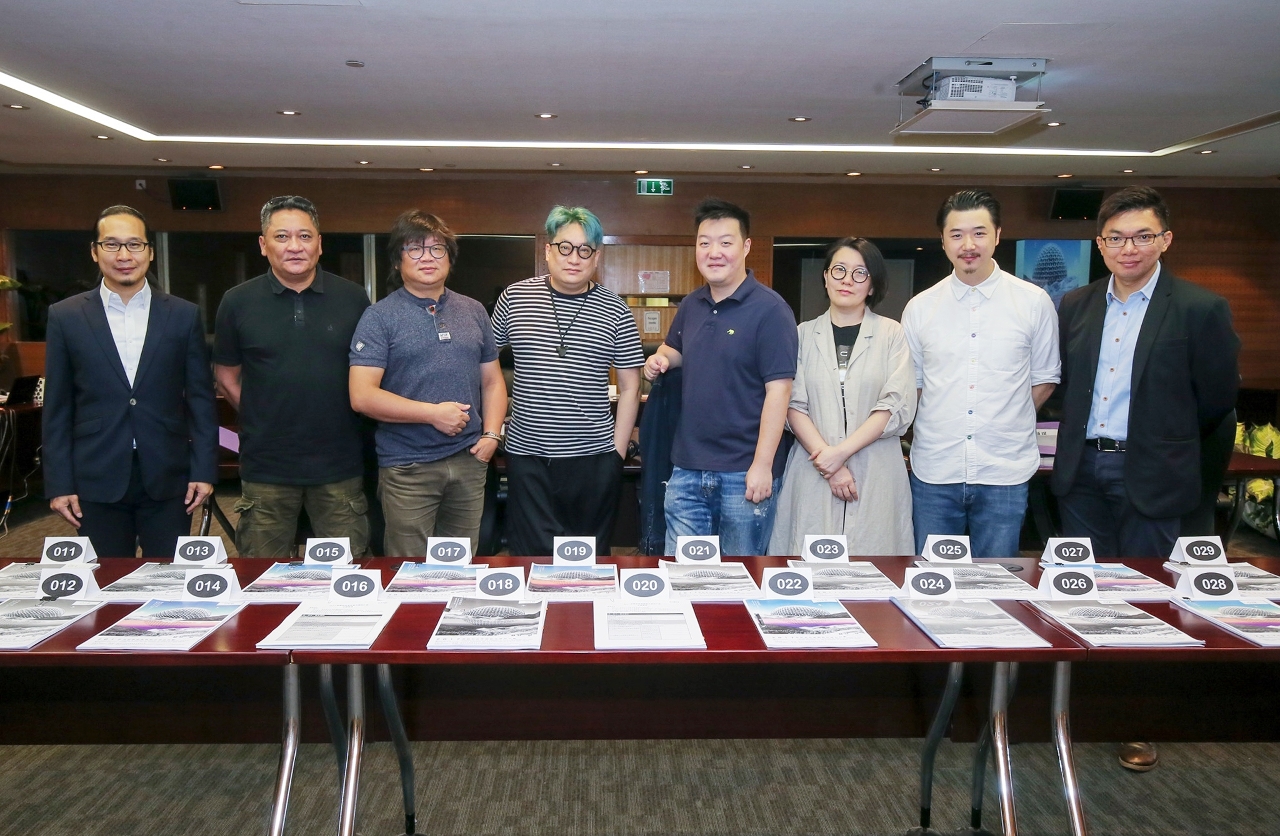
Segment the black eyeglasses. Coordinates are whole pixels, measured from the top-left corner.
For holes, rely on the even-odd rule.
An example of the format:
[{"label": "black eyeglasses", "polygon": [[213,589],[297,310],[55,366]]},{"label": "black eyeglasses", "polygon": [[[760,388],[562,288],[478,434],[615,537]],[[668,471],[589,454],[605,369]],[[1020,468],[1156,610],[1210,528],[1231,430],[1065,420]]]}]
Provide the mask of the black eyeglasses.
[{"label": "black eyeglasses", "polygon": [[838,264],[829,268],[828,273],[832,279],[838,282],[842,281],[847,277],[851,277],[855,283],[864,283],[870,278],[870,274],[868,270],[862,267],[853,268],[852,270],[847,269],[844,265]]},{"label": "black eyeglasses", "polygon": [[447,246],[440,244],[435,244],[428,246],[420,244],[406,246],[401,249],[413,260],[421,260],[428,252],[435,259],[444,259],[448,252]]},{"label": "black eyeglasses", "polygon": [[551,246],[555,248],[563,257],[568,257],[576,250],[581,259],[587,260],[591,258],[598,250],[586,244],[576,246],[566,240],[559,242],[552,242]]},{"label": "black eyeglasses", "polygon": [[114,240],[94,241],[94,243],[100,250],[110,253],[118,253],[122,248],[126,250],[130,253],[137,254],[142,252],[152,245],[146,241],[133,240],[122,242]]},{"label": "black eyeglasses", "polygon": [[1156,240],[1163,237],[1165,232],[1158,233],[1144,233],[1132,236],[1121,236],[1115,235],[1102,237],[1102,242],[1107,248],[1116,249],[1123,247],[1126,243],[1131,241],[1136,247],[1147,247],[1153,245]]}]

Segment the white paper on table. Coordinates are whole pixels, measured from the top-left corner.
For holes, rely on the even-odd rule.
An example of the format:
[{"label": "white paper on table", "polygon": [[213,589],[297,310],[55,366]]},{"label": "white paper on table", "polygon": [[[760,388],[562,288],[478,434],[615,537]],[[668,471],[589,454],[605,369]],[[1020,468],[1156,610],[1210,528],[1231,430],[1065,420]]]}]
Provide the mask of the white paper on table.
[{"label": "white paper on table", "polygon": [[915,598],[894,598],[894,603],[939,646],[951,648],[997,648],[1014,649],[1051,647],[1051,645],[990,600],[968,599],[944,601]]},{"label": "white paper on table", "polygon": [[243,603],[150,600],[110,627],[78,646],[77,650],[147,650],[186,651],[192,648],[243,608]]},{"label": "white paper on table", "polygon": [[667,572],[672,597],[678,600],[701,601],[737,601],[760,597],[760,590],[744,564],[734,562],[715,564],[681,564],[663,561],[663,565]]},{"label": "white paper on table", "polygon": [[1099,600],[1058,601],[1034,601],[1034,606],[1063,627],[1090,645],[1104,647],[1157,647],[1202,646],[1204,641],[1195,639],[1152,615],[1125,602],[1103,602]]},{"label": "white paper on table", "polygon": [[476,590],[477,570],[487,568],[487,564],[444,565],[436,563],[406,563],[401,565],[395,576],[383,592],[383,598],[404,601],[447,601],[456,596],[474,597]]},{"label": "white paper on table", "polygon": [[0,604],[0,650],[26,650],[49,638],[102,606],[102,602],[79,599],[50,601],[35,598],[19,599],[14,598]]},{"label": "white paper on table", "polygon": [[874,563],[859,561],[828,564],[798,560],[788,560],[788,566],[811,569],[813,577],[813,599],[818,601],[837,600],[887,600],[899,592],[899,587],[886,577]]},{"label": "white paper on table", "polygon": [[[1042,597],[1037,589],[1011,572],[1004,566],[997,563],[967,563],[965,564],[953,564],[952,568],[958,596],[962,598],[980,598],[988,600],[1036,600]],[[937,568],[938,563],[918,559],[914,564],[921,568]]]},{"label": "white paper on table", "polygon": [[591,599],[599,597],[615,598],[618,593],[618,574],[616,565],[565,565],[531,564],[525,591],[526,597],[532,600],[565,601]]},{"label": "white paper on table", "polygon": [[641,604],[630,601],[594,600],[593,607],[595,649],[601,650],[642,649],[706,649],[706,644],[691,603],[687,601],[671,601]]},{"label": "white paper on table", "polygon": [[399,605],[398,601],[372,600],[345,606],[318,601],[309,601],[300,605],[274,630],[256,645],[260,649],[338,648],[366,649],[371,646],[391,619]]},{"label": "white paper on table", "polygon": [[241,590],[241,599],[248,601],[270,601],[299,602],[307,600],[327,599],[331,583],[333,566],[324,564],[274,563],[257,578]]},{"label": "white paper on table", "polygon": [[839,601],[825,601],[782,599],[744,600],[747,611],[766,646],[771,649],[792,648],[853,648],[876,647],[877,643]]},{"label": "white paper on table", "polygon": [[182,596],[185,584],[186,571],[191,566],[168,563],[146,562],[129,574],[100,589],[99,600],[122,602],[143,602],[154,599],[180,600]]},{"label": "white paper on table", "polygon": [[455,597],[448,603],[427,644],[429,650],[462,649],[540,649],[545,620],[547,601],[530,602],[487,598]]}]

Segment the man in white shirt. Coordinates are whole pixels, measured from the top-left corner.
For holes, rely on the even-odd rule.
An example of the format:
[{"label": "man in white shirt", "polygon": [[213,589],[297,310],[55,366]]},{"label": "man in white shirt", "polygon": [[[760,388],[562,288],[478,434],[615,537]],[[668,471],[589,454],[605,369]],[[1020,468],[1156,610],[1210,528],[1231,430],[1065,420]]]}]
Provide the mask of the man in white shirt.
[{"label": "man in white shirt", "polygon": [[144,216],[128,206],[114,206],[102,211],[90,251],[102,274],[100,286],[50,306],[47,332],[46,387],[43,415],[44,481],[51,508],[91,541],[99,557],[135,557],[139,545],[147,558],[171,558],[178,536],[190,533],[190,514],[210,495],[216,474],[217,426],[213,385],[201,314],[196,305],[152,289],[146,279],[153,251]]},{"label": "man in white shirt", "polygon": [[929,534],[969,534],[974,557],[1016,557],[1027,498],[1027,483],[1040,464],[1035,428],[1037,410],[1051,394],[1060,377],[1057,315],[1052,301],[1043,289],[1000,270],[993,257],[1000,238],[1000,205],[989,192],[966,189],[949,197],[937,216],[944,250],[955,269],[949,277],[911,299],[901,319],[914,362],[920,398],[911,450],[913,515],[917,553]]}]

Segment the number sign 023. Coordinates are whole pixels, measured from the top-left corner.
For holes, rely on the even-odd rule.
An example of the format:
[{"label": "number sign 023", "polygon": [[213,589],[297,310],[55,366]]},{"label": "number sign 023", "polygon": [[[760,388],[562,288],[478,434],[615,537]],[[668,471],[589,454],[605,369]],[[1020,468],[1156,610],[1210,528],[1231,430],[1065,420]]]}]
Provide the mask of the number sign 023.
[{"label": "number sign 023", "polygon": [[849,561],[847,538],[843,535],[806,535],[803,542],[802,553],[802,559],[806,561],[819,562],[845,562]]}]

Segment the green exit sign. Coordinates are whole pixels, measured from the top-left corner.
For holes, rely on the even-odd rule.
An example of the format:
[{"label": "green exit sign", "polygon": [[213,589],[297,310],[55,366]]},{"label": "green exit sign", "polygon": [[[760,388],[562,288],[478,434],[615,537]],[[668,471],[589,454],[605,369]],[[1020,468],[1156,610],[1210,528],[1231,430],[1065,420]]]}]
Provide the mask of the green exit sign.
[{"label": "green exit sign", "polygon": [[637,179],[637,195],[672,195],[674,191],[674,179],[646,179]]}]

